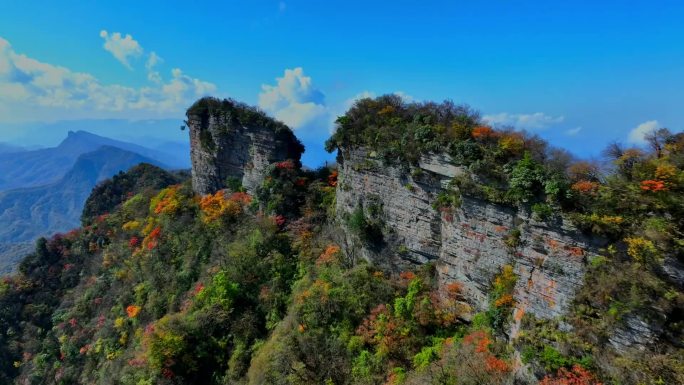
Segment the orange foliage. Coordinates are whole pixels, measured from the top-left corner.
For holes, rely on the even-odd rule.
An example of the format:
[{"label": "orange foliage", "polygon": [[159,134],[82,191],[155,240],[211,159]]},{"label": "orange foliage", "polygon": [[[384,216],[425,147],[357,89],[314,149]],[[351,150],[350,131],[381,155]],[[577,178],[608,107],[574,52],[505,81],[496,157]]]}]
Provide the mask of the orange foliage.
[{"label": "orange foliage", "polygon": [[141,310],[141,307],[136,305],[130,305],[126,308],[126,312],[129,318],[133,318],[137,317],[137,316]]},{"label": "orange foliage", "polygon": [[569,250],[571,255],[578,257],[580,257],[584,255],[584,251],[582,248],[578,247],[570,247]]},{"label": "orange foliage", "polygon": [[463,339],[463,346],[466,347],[472,346],[474,348],[475,356],[485,364],[485,370],[491,374],[501,375],[511,370],[510,365],[505,361],[495,356],[490,350],[490,346],[493,342],[487,331],[479,330],[466,335]]},{"label": "orange foliage", "polygon": [[573,164],[568,167],[567,172],[569,176],[572,181],[593,180],[597,179],[599,176],[599,167],[595,164],[590,162],[584,161],[580,161]]},{"label": "orange foliage", "polygon": [[402,345],[402,341],[409,337],[402,333],[402,320],[392,316],[390,309],[386,305],[382,304],[374,308],[369,315],[358,328],[356,332],[366,343],[378,346],[378,350],[386,352],[395,351],[398,347]]},{"label": "orange foliage", "polygon": [[480,353],[489,352],[489,346],[492,342],[487,332],[483,330],[479,330],[466,335],[463,339],[463,344],[467,346],[471,345],[475,347],[475,352]]},{"label": "orange foliage", "polygon": [[152,230],[148,236],[151,239],[158,239],[160,236],[161,232],[161,228],[158,226]]},{"label": "orange foliage", "polygon": [[446,290],[448,295],[455,298],[460,295],[461,292],[463,288],[463,284],[459,282],[453,282],[447,285],[446,286]]},{"label": "orange foliage", "polygon": [[316,265],[319,266],[325,264],[329,264],[334,262],[337,260],[337,256],[340,251],[340,247],[334,244],[329,244],[325,250],[319,257],[316,262]]},{"label": "orange foliage", "polygon": [[507,362],[498,358],[492,355],[485,358],[485,367],[488,372],[509,372],[510,368]]},{"label": "orange foliage", "polygon": [[581,180],[571,185],[571,189],[580,193],[585,194],[592,195],[596,194],[600,186],[600,183],[585,180]]},{"label": "orange foliage", "polygon": [[145,243],[148,250],[152,250],[153,249],[158,245],[160,236],[161,234],[161,229],[158,225],[156,228],[154,228],[146,238],[146,243]]},{"label": "orange foliage", "polygon": [[409,271],[405,271],[407,272],[401,272],[400,274],[400,278],[401,278],[408,281],[413,280],[416,276],[413,272]]},{"label": "orange foliage", "polygon": [[[210,223],[216,221],[224,215],[234,217],[238,215],[242,210],[242,208],[239,202],[243,202],[247,200],[251,201],[251,196],[249,199],[247,194],[236,196],[236,200],[229,200],[225,199],[224,190],[211,194],[207,195],[201,198],[200,203],[200,208],[203,214],[203,221],[206,223]],[[243,193],[235,193],[239,195]],[[235,195],[234,193],[231,197]]]},{"label": "orange foliage", "polygon": [[475,128],[474,128],[471,134],[474,139],[478,140],[485,140],[493,138],[497,136],[497,133],[491,128],[487,126],[479,126]]},{"label": "orange foliage", "polygon": [[176,212],[180,207],[180,202],[177,195],[180,186],[173,186],[166,189],[162,190],[158,196],[154,200],[159,199],[154,208],[155,214],[172,214]]},{"label": "orange foliage", "polygon": [[236,192],[232,194],[231,194],[229,198],[227,198],[231,201],[242,204],[243,205],[248,205],[251,203],[253,198],[248,193],[242,192]]},{"label": "orange foliage", "polygon": [[667,190],[667,188],[664,181],[660,180],[645,180],[641,182],[641,186],[640,186],[643,191],[650,191],[654,192],[665,191]]},{"label": "orange foliage", "polygon": [[502,307],[512,305],[514,302],[513,296],[510,294],[506,294],[501,297],[494,302],[495,307]]},{"label": "orange foliage", "polygon": [[337,186],[338,175],[338,171],[334,169],[328,177],[328,184],[333,187]]},{"label": "orange foliage", "polygon": [[564,368],[559,369],[556,376],[547,376],[539,382],[539,385],[603,385],[594,376],[594,375],[579,365],[574,365],[571,370]]}]

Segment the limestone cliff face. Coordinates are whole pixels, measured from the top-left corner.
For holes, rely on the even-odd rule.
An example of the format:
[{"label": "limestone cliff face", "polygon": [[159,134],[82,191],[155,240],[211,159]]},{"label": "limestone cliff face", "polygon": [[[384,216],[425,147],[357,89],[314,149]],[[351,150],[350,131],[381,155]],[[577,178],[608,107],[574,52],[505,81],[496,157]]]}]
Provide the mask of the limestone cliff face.
[{"label": "limestone cliff face", "polygon": [[187,112],[187,123],[190,135],[192,170],[192,181],[195,191],[201,195],[215,192],[226,187],[226,183],[229,178],[240,180],[247,191],[252,192],[261,184],[266,167],[271,163],[288,159],[299,162],[303,147],[288,127],[269,118],[254,108],[229,100],[220,100],[206,97],[197,102]]},{"label": "limestone cliff face", "polygon": [[518,321],[527,312],[541,318],[551,318],[564,314],[582,283],[587,259],[596,253],[600,245],[599,241],[585,237],[568,222],[558,218],[552,223],[535,221],[529,212],[463,196],[461,206],[450,213],[440,213],[431,206],[438,194],[447,189],[452,178],[465,171],[461,168],[453,166],[446,155],[423,156],[418,167],[387,165],[363,149],[343,149],[339,153],[340,177],[337,193],[337,213],[342,223],[359,207],[368,212],[370,207],[377,212],[383,225],[382,245],[372,246],[364,245],[349,234],[347,243],[354,245],[353,250],[362,257],[396,270],[402,269],[410,265],[435,261],[442,283],[457,281],[463,283],[468,301],[477,311],[488,307],[488,294],[493,279],[505,264],[512,265],[518,278],[514,296],[518,305],[513,315]]}]

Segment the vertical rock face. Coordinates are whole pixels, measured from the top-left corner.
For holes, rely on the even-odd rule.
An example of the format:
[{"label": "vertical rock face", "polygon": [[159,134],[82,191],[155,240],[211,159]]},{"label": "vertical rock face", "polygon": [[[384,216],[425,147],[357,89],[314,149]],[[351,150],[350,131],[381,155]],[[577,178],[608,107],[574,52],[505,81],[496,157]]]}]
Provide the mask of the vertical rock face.
[{"label": "vertical rock face", "polygon": [[395,270],[400,270],[410,265],[435,261],[442,283],[457,281],[463,283],[466,296],[473,307],[481,311],[488,306],[488,294],[493,279],[505,264],[512,265],[518,278],[514,295],[517,305],[513,316],[518,320],[527,312],[541,318],[552,318],[563,314],[568,308],[575,292],[582,284],[587,259],[597,252],[601,241],[586,238],[569,223],[559,218],[550,223],[534,220],[529,212],[463,196],[461,206],[450,213],[440,213],[431,206],[438,194],[446,190],[452,178],[465,170],[452,165],[447,155],[424,156],[417,167],[386,165],[374,157],[374,153],[360,149],[344,150],[339,154],[340,174],[337,195],[337,214],[343,223],[359,207],[378,207],[384,230],[382,244],[370,246],[363,244],[349,236],[348,242],[360,256]]},{"label": "vertical rock face", "polygon": [[261,184],[266,167],[273,162],[291,159],[298,163],[304,148],[288,127],[270,118],[255,108],[230,100],[220,100],[212,98],[204,98],[196,102],[187,112],[187,123],[190,133],[192,172],[192,180],[195,191],[201,195],[215,192],[226,187],[227,181],[232,178],[240,181],[247,191],[252,192]]}]

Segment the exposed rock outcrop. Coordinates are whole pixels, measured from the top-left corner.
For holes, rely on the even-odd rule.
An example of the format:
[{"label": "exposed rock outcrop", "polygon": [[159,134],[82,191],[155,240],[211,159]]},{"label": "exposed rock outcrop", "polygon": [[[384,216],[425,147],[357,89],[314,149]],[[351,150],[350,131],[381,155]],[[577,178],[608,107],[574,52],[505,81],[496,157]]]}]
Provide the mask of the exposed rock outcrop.
[{"label": "exposed rock outcrop", "polygon": [[304,149],[302,145],[287,126],[270,118],[255,108],[230,100],[220,100],[213,98],[204,98],[196,102],[187,112],[187,123],[190,133],[192,172],[192,180],[195,191],[201,195],[215,192],[226,187],[229,177],[238,180],[248,191],[253,192],[261,183],[266,167],[271,163],[288,159],[298,162]]},{"label": "exposed rock outcrop", "polygon": [[463,283],[466,296],[472,306],[479,310],[487,309],[489,292],[493,278],[505,264],[512,265],[518,278],[514,295],[517,304],[514,315],[517,321],[527,312],[541,318],[552,318],[566,313],[576,290],[582,285],[586,262],[601,247],[600,240],[587,238],[559,216],[550,223],[535,220],[530,213],[521,209],[494,204],[465,196],[461,197],[461,206],[448,213],[440,213],[431,206],[437,195],[447,190],[452,178],[463,173],[464,169],[453,165],[447,155],[424,156],[417,167],[384,164],[374,153],[361,149],[341,149],[338,158],[340,165],[340,177],[337,194],[337,213],[342,223],[360,206],[369,215],[369,211],[377,212],[383,225],[383,239],[380,245],[364,245],[349,234],[347,241],[360,256],[395,270],[400,270],[410,265],[435,261],[441,280],[446,283],[456,281]]}]

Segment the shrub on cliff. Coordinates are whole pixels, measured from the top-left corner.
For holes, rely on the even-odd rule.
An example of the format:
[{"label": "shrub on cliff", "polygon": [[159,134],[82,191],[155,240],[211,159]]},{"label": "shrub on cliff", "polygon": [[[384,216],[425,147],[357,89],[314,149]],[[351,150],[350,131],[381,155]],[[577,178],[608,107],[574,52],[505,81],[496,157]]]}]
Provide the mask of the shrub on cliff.
[{"label": "shrub on cliff", "polygon": [[221,99],[210,97],[206,97],[198,100],[187,110],[186,114],[188,118],[195,117],[200,119],[200,138],[203,146],[210,150],[214,150],[215,143],[211,133],[207,129],[210,119],[215,118],[220,119],[224,124],[218,126],[220,130],[228,131],[233,127],[246,127],[250,128],[259,127],[270,129],[275,133],[276,137],[286,143],[288,147],[288,154],[299,162],[299,155],[304,152],[304,147],[287,125],[269,116],[257,107],[252,106],[230,99]]}]

